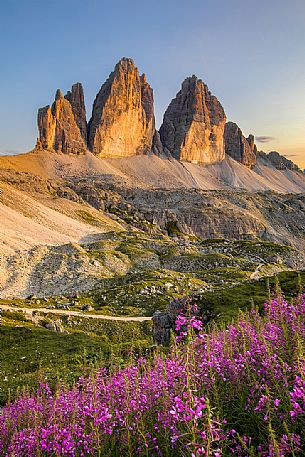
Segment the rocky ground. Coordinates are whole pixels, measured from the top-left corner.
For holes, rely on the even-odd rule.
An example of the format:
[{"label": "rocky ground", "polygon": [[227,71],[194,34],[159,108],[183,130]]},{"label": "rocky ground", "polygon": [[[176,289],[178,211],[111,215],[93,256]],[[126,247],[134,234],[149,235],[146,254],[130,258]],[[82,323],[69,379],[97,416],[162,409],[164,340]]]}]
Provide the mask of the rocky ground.
[{"label": "rocky ground", "polygon": [[11,256],[5,260],[6,278],[1,284],[1,296],[16,304],[16,298],[29,298],[30,302],[26,306],[38,307],[46,301],[51,308],[60,303],[69,309],[80,311],[85,304],[89,304],[92,309],[103,314],[151,316],[156,309],[164,309],[171,299],[182,296],[190,292],[204,293],[242,283],[287,270],[298,270],[304,268],[305,262],[304,255],[293,247],[260,241],[233,241],[222,239],[206,240],[177,233],[150,233],[134,230],[101,234],[97,241],[81,244],[73,243],[57,246],[42,246]]},{"label": "rocky ground", "polygon": [[[164,307],[171,298],[182,295],[187,290],[205,291],[272,274],[278,271],[304,269],[305,202],[303,193],[279,193],[271,190],[251,192],[244,189],[228,188],[205,190],[192,184],[202,182],[204,173],[211,173],[220,182],[214,165],[210,168],[171,160],[143,156],[126,159],[99,159],[89,154],[77,157],[62,154],[34,153],[0,160],[0,272],[0,296],[7,299],[24,298],[33,295],[39,297],[87,295],[91,297],[96,308],[102,313],[150,315],[157,307]],[[298,171],[270,169],[269,180],[273,176],[289,178],[292,187],[304,179]],[[255,172],[228,158],[222,165],[222,173],[231,162],[252,176]],[[153,173],[147,167],[148,162],[155,167],[160,177],[165,176],[162,188],[158,186]],[[171,167],[181,174],[177,182],[166,167]],[[193,178],[189,181],[183,181],[182,176],[190,176],[191,170]]]}]

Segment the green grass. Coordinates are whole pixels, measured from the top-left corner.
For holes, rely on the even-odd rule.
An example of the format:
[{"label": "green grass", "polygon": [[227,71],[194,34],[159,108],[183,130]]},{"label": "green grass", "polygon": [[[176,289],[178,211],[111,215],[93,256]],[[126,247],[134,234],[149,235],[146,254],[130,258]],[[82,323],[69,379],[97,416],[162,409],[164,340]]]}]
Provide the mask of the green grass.
[{"label": "green grass", "polygon": [[13,321],[16,313],[7,313],[8,315],[0,326],[0,405],[5,403],[9,397],[14,397],[19,390],[25,388],[32,390],[37,388],[39,377],[47,378],[53,388],[59,381],[72,385],[84,371],[101,366],[109,367],[122,364],[130,358],[130,354],[144,354],[147,348],[151,345],[150,331],[150,323],[119,322],[109,321],[99,321],[91,319],[89,323],[84,320],[80,322],[76,320],[69,328],[70,333],[58,333],[17,320]]},{"label": "green grass", "polygon": [[78,210],[77,213],[80,218],[86,223],[94,227],[98,227],[103,228],[105,227],[105,221],[104,221],[101,219],[92,215],[89,211],[82,210]]},{"label": "green grass", "polygon": [[249,308],[255,306],[262,310],[263,305],[268,298],[269,291],[273,292],[275,290],[277,281],[278,280],[281,289],[288,299],[294,297],[299,286],[299,277],[303,286],[305,283],[305,271],[300,272],[292,271],[286,271],[278,274],[277,279],[274,277],[250,281],[228,288],[220,289],[202,294],[199,300],[199,304],[203,311],[206,309],[211,310],[216,317],[217,321],[227,322],[236,317],[240,309],[244,310]]}]

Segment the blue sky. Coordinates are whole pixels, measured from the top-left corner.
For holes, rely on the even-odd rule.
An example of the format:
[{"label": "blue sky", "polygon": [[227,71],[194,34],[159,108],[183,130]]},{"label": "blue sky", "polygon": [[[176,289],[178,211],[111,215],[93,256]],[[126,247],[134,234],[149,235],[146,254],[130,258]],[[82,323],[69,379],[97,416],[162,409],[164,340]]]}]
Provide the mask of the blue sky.
[{"label": "blue sky", "polygon": [[0,47],[1,53],[0,88],[0,153],[28,151],[33,147],[37,136],[36,115],[38,107],[51,103],[58,86],[65,92],[77,80],[84,85],[88,119],[95,94],[121,56],[133,57],[141,73],[145,72],[155,94],[155,112],[158,126],[168,104],[178,91],[183,79],[193,73],[202,78],[224,106],[228,119],[238,123],[246,135],[252,133],[258,137],[272,137],[271,141],[258,144],[259,149],[269,150],[277,149],[305,167],[305,0],[152,0],[148,1],[60,0],[0,0]]}]

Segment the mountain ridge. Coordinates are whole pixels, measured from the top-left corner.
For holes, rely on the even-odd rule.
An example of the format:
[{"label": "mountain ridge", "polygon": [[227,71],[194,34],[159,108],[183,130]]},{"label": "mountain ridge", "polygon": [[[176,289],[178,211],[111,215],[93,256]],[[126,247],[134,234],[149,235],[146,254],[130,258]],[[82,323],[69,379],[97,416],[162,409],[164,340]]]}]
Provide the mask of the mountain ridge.
[{"label": "mountain ridge", "polygon": [[[89,150],[95,155],[103,158],[118,157],[128,157],[153,153],[160,156],[164,155],[186,162],[209,164],[224,161],[227,154],[250,169],[255,165],[258,155],[264,156],[264,151],[258,152],[252,133],[246,138],[237,124],[226,120],[225,111],[215,95],[212,95],[205,83],[194,75],[182,81],[181,89],[166,109],[159,132],[155,129],[154,100],[153,91],[146,79],[145,73],[140,74],[133,60],[129,58],[122,58],[116,65],[113,71],[101,87],[94,101],[90,120],[87,123],[83,89],[81,83],[74,84],[64,97],[58,88],[52,107],[48,105],[38,110],[38,123],[39,137],[35,148],[70,154],[82,154]],[[265,156],[277,169],[301,170],[293,162],[273,151]]]}]

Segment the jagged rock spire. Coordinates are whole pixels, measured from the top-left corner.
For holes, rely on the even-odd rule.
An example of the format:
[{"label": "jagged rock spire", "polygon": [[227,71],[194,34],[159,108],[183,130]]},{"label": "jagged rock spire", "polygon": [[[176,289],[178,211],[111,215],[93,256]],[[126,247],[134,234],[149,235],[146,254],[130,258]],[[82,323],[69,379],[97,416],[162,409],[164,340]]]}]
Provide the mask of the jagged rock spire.
[{"label": "jagged rock spire", "polygon": [[186,78],[182,85],[181,89],[166,110],[160,131],[160,137],[165,151],[173,155],[176,159],[194,162],[205,163],[213,163],[224,159],[224,142],[223,137],[226,120],[225,113],[222,106],[215,96],[212,95],[204,82],[193,75],[192,77]]},{"label": "jagged rock spire", "polygon": [[101,157],[107,157],[130,156],[137,154],[147,153],[151,151],[155,125],[153,102],[153,92],[146,80],[145,75],[140,75],[132,59],[126,58],[122,58],[117,64],[107,80],[102,86],[95,99],[92,112],[92,116],[89,122],[88,129],[88,145],[90,150],[95,154]]},{"label": "jagged rock spire", "polygon": [[86,112],[84,98],[84,94],[82,84],[78,82],[73,85],[70,92],[69,90],[65,96],[65,97],[71,104],[75,120],[78,126],[82,136],[85,142],[87,142],[87,129]]},{"label": "jagged rock spire", "polygon": [[236,123],[232,122],[228,122],[225,127],[225,132],[224,136],[225,140],[225,152],[234,159],[238,161],[244,165],[250,168],[256,164],[257,154],[257,149],[255,144],[253,135],[249,135],[246,139],[241,130]]},{"label": "jagged rock spire", "polygon": [[52,106],[47,106],[38,110],[38,118],[37,118],[39,133],[39,144],[43,149],[54,150],[58,152],[69,153],[82,153],[87,149],[86,144],[86,126],[85,111],[83,99],[83,93],[81,85],[79,84],[72,86],[72,90],[64,98],[59,88],[56,92],[55,100]]}]

